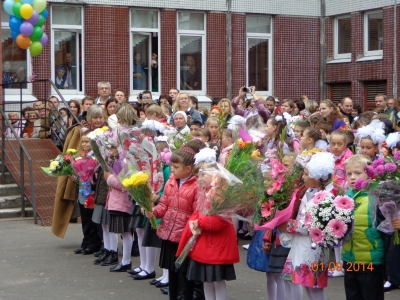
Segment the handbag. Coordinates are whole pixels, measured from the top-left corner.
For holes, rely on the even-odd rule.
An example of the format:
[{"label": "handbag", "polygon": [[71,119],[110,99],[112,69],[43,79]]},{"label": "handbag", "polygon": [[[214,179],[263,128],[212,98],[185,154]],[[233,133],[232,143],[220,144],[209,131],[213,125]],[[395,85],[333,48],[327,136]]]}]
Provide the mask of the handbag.
[{"label": "handbag", "polygon": [[263,272],[267,272],[268,271],[269,259],[270,255],[265,253],[262,249],[263,243],[264,243],[262,239],[264,235],[265,231],[264,230],[260,230],[255,232],[255,234],[252,239],[249,246],[247,256],[247,264],[251,269]]}]

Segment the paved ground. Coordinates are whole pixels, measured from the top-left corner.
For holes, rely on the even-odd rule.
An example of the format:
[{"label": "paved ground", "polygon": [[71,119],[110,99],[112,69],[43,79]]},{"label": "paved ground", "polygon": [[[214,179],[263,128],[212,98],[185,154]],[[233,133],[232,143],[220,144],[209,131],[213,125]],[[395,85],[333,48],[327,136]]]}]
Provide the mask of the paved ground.
[{"label": "paved ground", "polygon": [[[162,295],[158,289],[149,285],[148,281],[134,281],[125,273],[110,273],[107,267],[96,266],[92,264],[93,256],[75,255],[72,250],[79,247],[81,236],[80,224],[70,224],[65,239],[58,239],[51,232],[51,228],[34,225],[32,220],[12,220],[2,219],[0,223],[0,300],[45,299],[138,299],[167,300],[168,298]],[[251,270],[246,265],[246,251],[240,248],[241,262],[235,266],[238,280],[228,283],[228,300],[248,300],[267,299],[266,293],[265,274]],[[335,278],[329,280],[329,286],[325,291],[327,299],[344,300],[343,278]],[[400,299],[400,289],[385,294],[385,299],[389,300]],[[132,258],[133,265],[138,266],[138,258]],[[159,275],[160,270],[156,269]]]}]

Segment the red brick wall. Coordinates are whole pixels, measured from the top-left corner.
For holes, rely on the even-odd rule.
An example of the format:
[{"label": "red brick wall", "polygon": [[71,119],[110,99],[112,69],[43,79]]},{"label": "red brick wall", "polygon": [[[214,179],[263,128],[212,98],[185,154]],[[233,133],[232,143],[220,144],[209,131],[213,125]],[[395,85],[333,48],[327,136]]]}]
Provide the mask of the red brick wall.
[{"label": "red brick wall", "polygon": [[231,40],[232,46],[232,94],[234,98],[237,95],[240,88],[241,87],[246,85],[246,18],[245,14],[232,14],[232,36]]},{"label": "red brick wall", "polygon": [[217,97],[226,97],[227,92],[226,79],[226,13],[211,12],[207,14],[207,33],[206,37],[207,43],[207,87],[206,94],[212,98]]},{"label": "red brick wall", "polygon": [[[393,36],[394,32],[393,9],[392,7],[383,8],[383,59],[372,61],[355,62],[363,56],[363,14],[359,12],[351,13],[352,39],[352,43],[351,47],[352,51],[351,63],[333,64],[327,64],[326,75],[326,83],[345,82],[352,82],[351,95],[354,101],[362,105],[364,101],[364,82],[367,81],[387,80],[387,95],[392,97],[393,89]],[[333,56],[333,44],[328,39],[328,35],[332,41],[332,32],[333,28],[327,26],[327,53],[328,58]],[[400,7],[398,7],[397,16],[397,23],[400,24]],[[399,50],[400,42],[398,37],[397,47]],[[332,50],[328,50],[329,42],[332,46],[329,46]],[[400,57],[398,57],[398,66],[400,61]],[[398,86],[400,83],[398,80]]]},{"label": "red brick wall", "polygon": [[176,10],[162,10],[161,13],[161,68],[161,88],[162,94],[167,94],[171,88],[180,88],[177,85],[177,30],[177,15]]},{"label": "red brick wall", "polygon": [[117,6],[113,7],[103,6],[86,6],[85,13],[84,23],[85,28],[85,94],[97,97],[97,83],[104,80],[110,82],[113,90],[117,88],[121,88],[127,91],[130,91],[130,70],[129,43],[130,39],[129,26],[129,8]]},{"label": "red brick wall", "polygon": [[309,18],[289,16],[276,16],[273,20],[273,41],[274,45],[273,54],[273,85],[274,87],[273,94],[281,100],[287,98],[295,100],[300,98],[301,94],[305,94],[311,99],[319,100],[320,95],[319,78],[319,56],[320,34],[319,18]]}]

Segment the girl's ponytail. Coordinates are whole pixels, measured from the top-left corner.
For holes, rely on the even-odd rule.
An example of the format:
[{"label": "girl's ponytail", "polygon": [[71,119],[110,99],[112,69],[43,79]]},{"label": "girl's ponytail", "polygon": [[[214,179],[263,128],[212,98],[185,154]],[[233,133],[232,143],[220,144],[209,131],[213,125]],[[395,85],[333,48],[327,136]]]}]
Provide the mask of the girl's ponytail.
[{"label": "girl's ponytail", "polygon": [[184,165],[185,166],[193,166],[195,161],[194,157],[196,153],[195,152],[194,150],[188,147],[185,146],[180,149],[172,153],[171,159],[171,163],[180,163]]}]

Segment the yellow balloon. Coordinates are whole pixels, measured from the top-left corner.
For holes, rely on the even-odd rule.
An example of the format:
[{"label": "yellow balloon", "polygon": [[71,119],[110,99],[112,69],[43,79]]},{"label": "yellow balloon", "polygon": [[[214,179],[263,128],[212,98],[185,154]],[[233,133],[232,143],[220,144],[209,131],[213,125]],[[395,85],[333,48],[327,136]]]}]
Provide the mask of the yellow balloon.
[{"label": "yellow balloon", "polygon": [[26,20],[32,17],[33,13],[33,7],[29,4],[23,4],[20,9],[20,13],[22,17]]},{"label": "yellow balloon", "polygon": [[21,2],[21,0],[15,0],[15,2]]}]

